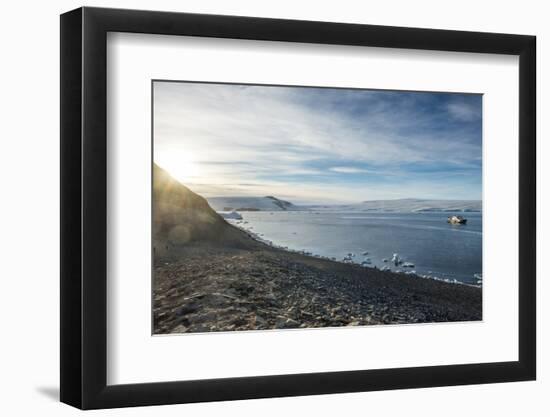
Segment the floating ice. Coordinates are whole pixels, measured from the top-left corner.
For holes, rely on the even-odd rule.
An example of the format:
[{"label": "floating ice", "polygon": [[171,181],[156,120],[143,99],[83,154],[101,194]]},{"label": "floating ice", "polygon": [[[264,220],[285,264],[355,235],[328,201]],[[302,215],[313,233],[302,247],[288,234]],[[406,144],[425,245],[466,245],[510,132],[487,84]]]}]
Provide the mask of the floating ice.
[{"label": "floating ice", "polygon": [[394,253],[392,257],[391,262],[392,262],[397,266],[403,262],[400,257],[398,253]]}]

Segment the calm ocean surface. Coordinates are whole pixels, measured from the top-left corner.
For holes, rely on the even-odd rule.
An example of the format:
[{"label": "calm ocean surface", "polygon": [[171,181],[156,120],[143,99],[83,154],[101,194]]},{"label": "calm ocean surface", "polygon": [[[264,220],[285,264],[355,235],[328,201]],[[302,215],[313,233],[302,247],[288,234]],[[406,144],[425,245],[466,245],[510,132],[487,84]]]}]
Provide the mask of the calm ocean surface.
[{"label": "calm ocean surface", "polygon": [[[473,274],[482,274],[482,213],[463,213],[468,220],[466,225],[451,225],[446,222],[448,216],[455,213],[441,213],[437,212],[421,213],[308,212],[296,211],[288,212],[240,212],[243,218],[239,226],[248,229],[276,245],[295,250],[303,250],[316,254],[341,260],[350,252],[356,254],[352,261],[360,263],[367,258],[372,262],[371,266],[383,267],[388,266],[394,271],[407,271],[414,270],[417,274],[458,281],[475,285],[477,281]],[[391,260],[393,253],[397,253],[404,261],[414,263],[414,268],[395,267],[391,262],[383,263],[382,258]],[[361,255],[368,250],[368,256]]]}]

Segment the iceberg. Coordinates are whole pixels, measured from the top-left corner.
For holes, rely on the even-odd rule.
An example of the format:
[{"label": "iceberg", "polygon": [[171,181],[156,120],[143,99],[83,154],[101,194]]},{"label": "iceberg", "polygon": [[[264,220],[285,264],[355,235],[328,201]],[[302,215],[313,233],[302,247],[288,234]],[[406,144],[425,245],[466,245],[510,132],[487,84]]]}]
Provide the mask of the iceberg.
[{"label": "iceberg", "polygon": [[395,266],[397,266],[401,264],[403,262],[400,257],[399,254],[395,253],[394,253],[392,257],[391,262],[394,263]]}]

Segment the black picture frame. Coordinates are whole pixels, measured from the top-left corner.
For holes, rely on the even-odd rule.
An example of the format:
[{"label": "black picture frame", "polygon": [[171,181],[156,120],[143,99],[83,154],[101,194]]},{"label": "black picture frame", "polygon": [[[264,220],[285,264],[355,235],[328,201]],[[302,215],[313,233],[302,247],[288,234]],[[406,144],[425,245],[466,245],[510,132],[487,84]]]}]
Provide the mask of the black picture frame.
[{"label": "black picture frame", "polygon": [[[82,409],[89,409],[336,393],[534,380],[536,376],[536,93],[536,38],[532,36],[272,19],[83,7],[61,15],[61,310],[61,401]],[[107,180],[106,41],[108,32],[122,32],[345,45],[517,55],[519,59],[519,325],[519,361],[505,362],[266,376],[119,385],[107,386],[107,304],[106,266],[107,222]]]}]

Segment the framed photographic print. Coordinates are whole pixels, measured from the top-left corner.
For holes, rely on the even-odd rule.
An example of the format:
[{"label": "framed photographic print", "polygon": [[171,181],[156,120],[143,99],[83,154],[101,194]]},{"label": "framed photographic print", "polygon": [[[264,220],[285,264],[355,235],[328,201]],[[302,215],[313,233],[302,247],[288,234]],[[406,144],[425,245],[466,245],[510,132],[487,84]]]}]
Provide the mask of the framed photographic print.
[{"label": "framed photographic print", "polygon": [[536,238],[535,147],[535,37],[528,36],[242,17],[92,8],[79,8],[61,17],[61,401],[85,409],[533,380],[536,374],[535,259]]}]

